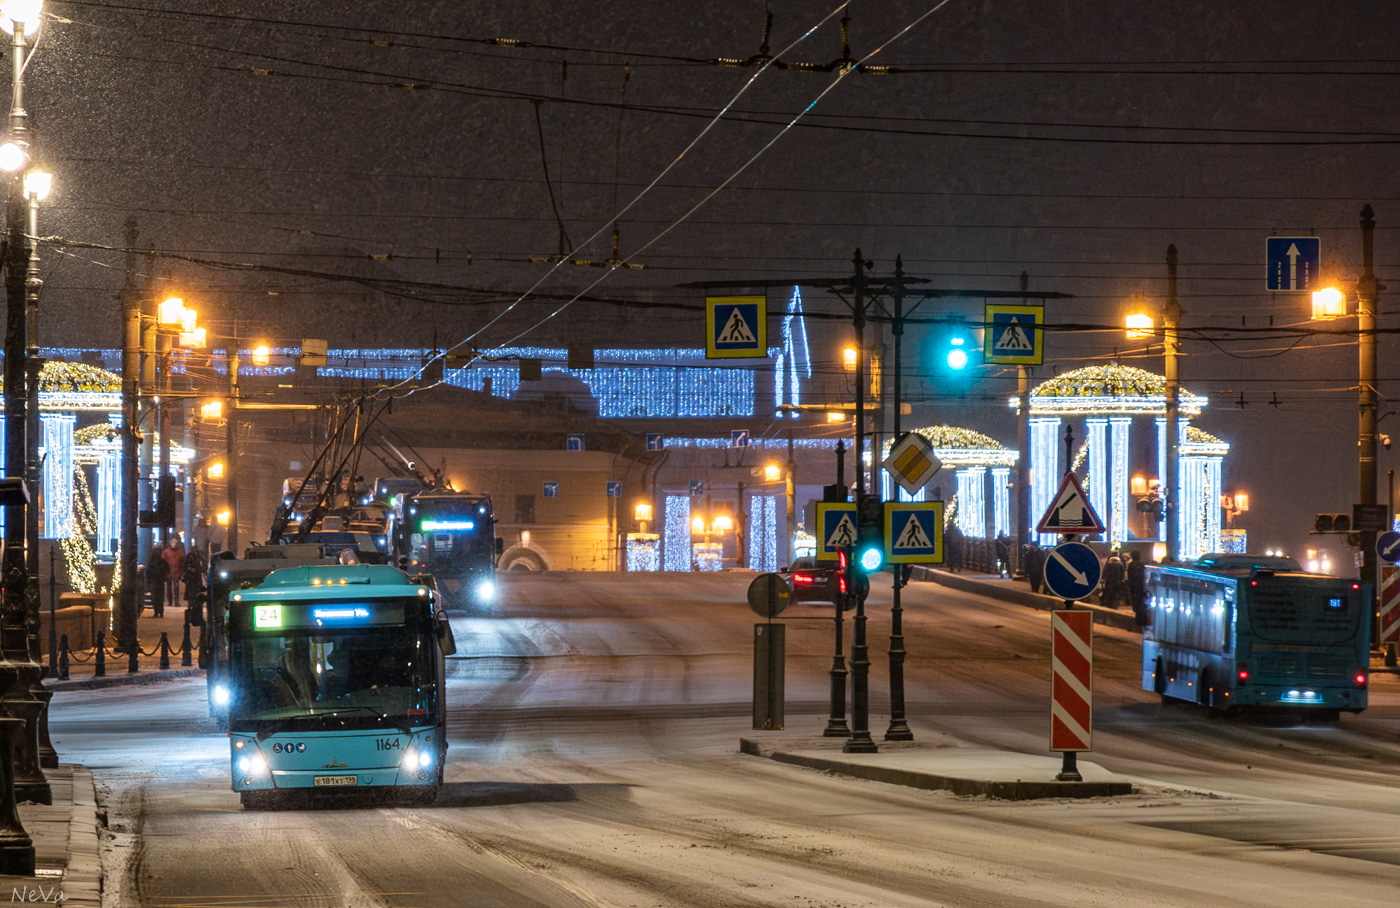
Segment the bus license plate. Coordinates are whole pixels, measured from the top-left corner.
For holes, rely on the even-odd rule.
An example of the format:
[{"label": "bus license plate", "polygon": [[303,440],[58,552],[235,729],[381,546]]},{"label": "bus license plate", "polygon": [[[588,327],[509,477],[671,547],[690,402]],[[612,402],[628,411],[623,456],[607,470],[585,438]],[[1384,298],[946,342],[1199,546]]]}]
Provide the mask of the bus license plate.
[{"label": "bus license plate", "polygon": [[314,776],[313,783],[315,787],[333,787],[356,786],[359,778],[355,775],[328,775],[326,776]]}]

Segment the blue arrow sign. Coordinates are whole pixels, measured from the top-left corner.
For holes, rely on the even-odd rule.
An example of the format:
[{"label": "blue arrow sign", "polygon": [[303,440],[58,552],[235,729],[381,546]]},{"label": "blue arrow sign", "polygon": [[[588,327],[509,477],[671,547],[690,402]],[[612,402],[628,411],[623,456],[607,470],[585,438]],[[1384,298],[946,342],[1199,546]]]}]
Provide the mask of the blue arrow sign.
[{"label": "blue arrow sign", "polygon": [[620,498],[622,495],[622,481],[606,481],[606,496],[609,498]]},{"label": "blue arrow sign", "polygon": [[691,497],[701,497],[704,493],[704,482],[701,480],[689,480],[689,489]]},{"label": "blue arrow sign", "polygon": [[1096,589],[1100,581],[1102,568],[1097,555],[1092,548],[1083,543],[1067,542],[1052,548],[1046,559],[1044,573],[1045,585],[1057,596],[1066,600],[1076,600],[1084,598]]},{"label": "blue arrow sign", "polygon": [[1378,556],[1384,561],[1390,564],[1396,564],[1400,559],[1400,533],[1392,530],[1381,533],[1377,538],[1376,544]]},{"label": "blue arrow sign", "polygon": [[566,438],[566,450],[572,452],[581,452],[585,450],[585,436],[582,434],[569,434]]},{"label": "blue arrow sign", "polygon": [[745,429],[731,431],[732,447],[737,448],[746,448],[750,447],[750,437],[749,430]]},{"label": "blue arrow sign", "polygon": [[1269,291],[1307,291],[1313,289],[1320,270],[1320,239],[1316,237],[1269,237],[1266,242],[1267,262],[1266,284]]},{"label": "blue arrow sign", "polygon": [[543,482],[543,497],[548,498],[558,498],[559,482]]},{"label": "blue arrow sign", "polygon": [[646,450],[651,451],[660,451],[664,449],[664,435],[656,433],[650,433],[646,435]]}]

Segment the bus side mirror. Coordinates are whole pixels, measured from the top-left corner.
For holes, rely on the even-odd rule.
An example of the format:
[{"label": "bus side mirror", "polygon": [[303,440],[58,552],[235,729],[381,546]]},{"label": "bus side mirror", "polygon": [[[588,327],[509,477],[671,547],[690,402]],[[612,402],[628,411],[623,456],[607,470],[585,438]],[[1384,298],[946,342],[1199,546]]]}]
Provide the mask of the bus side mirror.
[{"label": "bus side mirror", "polygon": [[437,635],[441,650],[444,656],[451,656],[458,652],[450,625],[445,616],[440,613],[438,618]]}]

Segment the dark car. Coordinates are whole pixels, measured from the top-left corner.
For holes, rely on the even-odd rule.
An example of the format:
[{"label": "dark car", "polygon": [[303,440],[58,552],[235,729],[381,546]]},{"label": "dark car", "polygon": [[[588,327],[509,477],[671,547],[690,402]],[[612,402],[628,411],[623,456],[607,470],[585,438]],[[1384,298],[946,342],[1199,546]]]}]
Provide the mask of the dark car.
[{"label": "dark car", "polygon": [[832,591],[831,585],[835,583],[835,562],[819,562],[815,558],[805,556],[796,559],[790,569],[791,593],[790,602],[795,603],[807,601],[830,603]]}]

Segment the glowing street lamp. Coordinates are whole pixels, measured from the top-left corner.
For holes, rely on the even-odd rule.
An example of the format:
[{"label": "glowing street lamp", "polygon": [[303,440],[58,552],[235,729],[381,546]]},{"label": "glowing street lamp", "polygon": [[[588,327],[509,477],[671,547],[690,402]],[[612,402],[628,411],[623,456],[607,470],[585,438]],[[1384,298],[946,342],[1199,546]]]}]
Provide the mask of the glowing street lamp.
[{"label": "glowing street lamp", "polygon": [[1340,290],[1334,287],[1326,287],[1312,293],[1312,319],[1317,320],[1324,320],[1344,317],[1346,313],[1346,301],[1345,294]]},{"label": "glowing street lamp", "polygon": [[269,364],[270,360],[270,347],[264,344],[253,348],[251,358],[254,365],[264,366]]},{"label": "glowing street lamp", "polygon": [[768,482],[776,482],[782,478],[782,468],[776,464],[769,464],[764,467],[764,479]]},{"label": "glowing street lamp", "polygon": [[1151,315],[1143,313],[1128,314],[1125,319],[1126,335],[1128,339],[1137,339],[1148,338],[1154,335],[1155,322]]},{"label": "glowing street lamp", "polygon": [[182,299],[178,297],[169,297],[157,305],[157,324],[159,328],[168,332],[179,333],[183,325],[185,307]]},{"label": "glowing street lamp", "polygon": [[634,519],[640,522],[648,522],[652,520],[653,513],[651,504],[647,502],[638,502],[634,508]]},{"label": "glowing street lamp", "polygon": [[209,479],[222,479],[224,475],[224,465],[222,461],[214,461],[207,466],[206,473]]},{"label": "glowing street lamp", "polygon": [[843,363],[845,371],[855,371],[857,365],[859,353],[856,347],[848,345],[843,350]]},{"label": "glowing street lamp", "polygon": [[202,419],[211,420],[221,419],[223,414],[223,401],[215,400],[202,405],[200,411],[200,415]]}]

